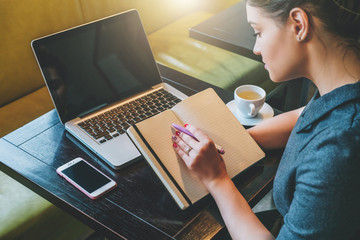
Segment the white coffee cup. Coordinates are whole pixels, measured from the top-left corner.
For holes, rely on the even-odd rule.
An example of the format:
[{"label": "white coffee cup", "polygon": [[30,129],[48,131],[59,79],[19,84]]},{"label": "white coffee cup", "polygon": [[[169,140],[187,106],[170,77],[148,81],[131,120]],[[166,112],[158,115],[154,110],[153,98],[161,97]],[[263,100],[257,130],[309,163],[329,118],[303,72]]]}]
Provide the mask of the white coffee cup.
[{"label": "white coffee cup", "polygon": [[264,104],[265,103],[266,93],[262,88],[254,85],[244,85],[237,87],[234,92],[234,97],[237,110],[241,117],[248,118],[253,118],[257,115]]}]

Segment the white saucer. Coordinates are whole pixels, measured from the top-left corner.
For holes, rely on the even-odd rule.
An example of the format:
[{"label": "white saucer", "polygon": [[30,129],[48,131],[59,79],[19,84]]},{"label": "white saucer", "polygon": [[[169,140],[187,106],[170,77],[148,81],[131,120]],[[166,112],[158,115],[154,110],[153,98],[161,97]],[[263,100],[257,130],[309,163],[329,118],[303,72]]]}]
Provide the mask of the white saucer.
[{"label": "white saucer", "polygon": [[266,119],[271,118],[274,116],[274,111],[270,105],[266,103],[265,102],[263,106],[260,110],[256,117],[252,118],[245,118],[241,116],[240,115],[236,107],[235,102],[234,100],[231,101],[226,104],[226,105],[239,121],[242,125],[249,126],[253,126],[257,124]]}]

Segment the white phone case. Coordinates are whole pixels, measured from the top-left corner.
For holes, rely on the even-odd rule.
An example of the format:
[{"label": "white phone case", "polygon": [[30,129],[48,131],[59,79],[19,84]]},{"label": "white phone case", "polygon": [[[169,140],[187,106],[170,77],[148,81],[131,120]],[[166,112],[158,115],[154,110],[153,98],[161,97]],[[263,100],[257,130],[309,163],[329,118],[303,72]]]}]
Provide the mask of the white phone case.
[{"label": "white phone case", "polygon": [[[117,186],[116,182],[101,172],[82,158],[78,157],[63,165],[58,168],[57,168],[56,172],[79,190],[92,199],[96,199],[100,197],[102,195],[111,190]],[[106,178],[110,180],[108,181],[111,181],[92,192],[87,191],[81,186],[73,180],[66,175],[63,171],[68,168],[71,167],[81,161],[82,161],[95,170]]]}]

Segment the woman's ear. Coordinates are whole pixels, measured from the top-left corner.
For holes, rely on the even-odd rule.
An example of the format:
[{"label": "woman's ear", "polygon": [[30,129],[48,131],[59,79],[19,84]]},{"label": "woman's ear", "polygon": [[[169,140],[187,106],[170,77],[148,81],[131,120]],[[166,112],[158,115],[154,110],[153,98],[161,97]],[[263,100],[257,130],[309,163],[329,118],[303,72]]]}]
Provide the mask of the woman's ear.
[{"label": "woman's ear", "polygon": [[296,40],[300,42],[306,40],[309,36],[310,24],[309,20],[308,15],[302,8],[294,8],[290,11],[289,16],[289,20],[292,26],[293,33]]}]

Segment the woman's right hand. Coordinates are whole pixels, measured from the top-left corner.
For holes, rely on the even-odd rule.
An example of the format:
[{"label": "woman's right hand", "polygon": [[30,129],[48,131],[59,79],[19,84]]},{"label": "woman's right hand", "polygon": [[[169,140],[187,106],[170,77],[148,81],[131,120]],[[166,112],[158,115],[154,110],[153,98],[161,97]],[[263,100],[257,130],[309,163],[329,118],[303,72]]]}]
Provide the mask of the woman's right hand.
[{"label": "woman's right hand", "polygon": [[199,129],[190,125],[185,125],[185,128],[191,132],[195,136],[197,140],[184,133],[178,132],[173,136],[173,147],[177,154],[182,158],[189,169],[196,174],[213,197],[217,204],[229,231],[234,238],[251,239],[273,239],[270,233],[255,216],[247,202],[238,190],[226,172],[225,164],[221,156],[218,152],[213,141],[203,132]]},{"label": "woman's right hand", "polygon": [[174,149],[178,155],[182,158],[186,165],[203,183],[208,190],[217,181],[228,177],[226,170],[225,164],[221,156],[218,152],[213,141],[203,132],[198,128],[194,126],[186,124],[185,127],[188,130],[197,138],[197,140],[186,134],[177,131],[173,138],[173,145]]}]

